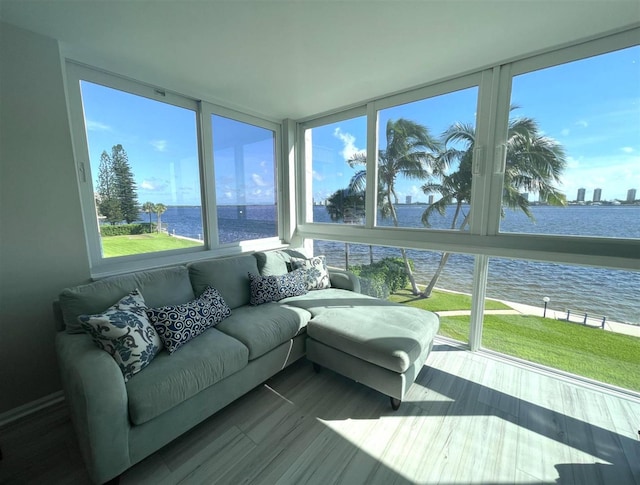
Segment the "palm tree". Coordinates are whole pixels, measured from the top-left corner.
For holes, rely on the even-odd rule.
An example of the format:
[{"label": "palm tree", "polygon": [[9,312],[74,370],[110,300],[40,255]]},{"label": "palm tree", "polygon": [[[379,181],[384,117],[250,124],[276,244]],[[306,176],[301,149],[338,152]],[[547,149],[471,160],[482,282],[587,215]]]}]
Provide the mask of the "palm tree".
[{"label": "palm tree", "polygon": [[[400,226],[394,204],[397,203],[396,182],[399,176],[409,179],[418,180],[424,180],[429,176],[431,166],[435,161],[434,153],[438,151],[440,146],[437,140],[431,136],[426,127],[410,120],[401,118],[395,121],[389,120],[386,126],[386,149],[378,151],[378,207],[383,218],[390,217],[395,227]],[[366,170],[362,169],[355,174],[349,184],[352,191],[363,191],[366,179]],[[406,271],[412,286],[413,293],[417,295],[419,292],[404,248],[401,249]],[[349,161],[351,166],[366,164],[366,155],[359,154]]]},{"label": "palm tree", "polygon": [[[554,186],[560,182],[560,177],[566,165],[564,149],[554,140],[541,134],[537,123],[531,118],[521,117],[510,120],[508,129],[506,162],[504,178],[503,205],[501,216],[505,217],[504,206],[516,210],[522,210],[530,219],[535,220],[529,208],[529,201],[521,192],[537,192],[541,199],[552,205],[566,206],[566,196]],[[436,193],[440,195],[440,199],[427,207],[422,216],[422,222],[426,227],[430,227],[430,219],[435,212],[444,216],[447,206],[455,204],[454,215],[450,228],[464,231],[469,223],[469,213],[464,214],[464,204],[471,203],[472,158],[475,142],[475,127],[469,124],[455,123],[443,135],[443,149],[434,165],[434,176],[440,181],[424,184],[421,188],[425,194]],[[451,254],[444,252],[437,268],[430,282],[421,295],[429,298]],[[460,162],[455,172],[447,173],[456,162]],[[462,149],[451,147],[451,143],[462,146]]]},{"label": "palm tree", "polygon": [[152,229],[152,225],[151,214],[155,212],[156,210],[155,204],[151,202],[145,202],[142,206],[142,211],[148,213],[149,215],[149,233],[151,233]]},{"label": "palm tree", "polygon": [[165,211],[166,213],[167,208],[164,204],[160,203],[156,204],[155,205],[155,211],[157,215],[157,232],[160,233],[161,231],[161,213],[162,215]]}]

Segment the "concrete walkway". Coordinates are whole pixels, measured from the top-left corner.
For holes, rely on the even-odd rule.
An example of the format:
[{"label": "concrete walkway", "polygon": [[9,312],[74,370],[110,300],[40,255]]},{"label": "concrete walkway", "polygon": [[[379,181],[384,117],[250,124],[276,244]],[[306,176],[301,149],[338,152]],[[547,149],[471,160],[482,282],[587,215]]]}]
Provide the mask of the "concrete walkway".
[{"label": "concrete walkway", "polygon": [[[544,308],[527,305],[503,300],[495,300],[501,302],[510,307],[510,310],[485,310],[485,314],[494,315],[529,315],[543,317],[544,312]],[[640,337],[640,326],[610,321],[605,321],[605,330],[632,336],[636,337]],[[566,312],[562,312],[550,309],[546,310],[546,318],[557,320],[562,320],[566,321]],[[441,316],[457,316],[470,315],[470,311],[460,310],[462,311],[446,311],[434,312]],[[571,321],[572,324],[581,325],[581,323]],[[600,328],[600,324],[589,326],[592,326]]]}]

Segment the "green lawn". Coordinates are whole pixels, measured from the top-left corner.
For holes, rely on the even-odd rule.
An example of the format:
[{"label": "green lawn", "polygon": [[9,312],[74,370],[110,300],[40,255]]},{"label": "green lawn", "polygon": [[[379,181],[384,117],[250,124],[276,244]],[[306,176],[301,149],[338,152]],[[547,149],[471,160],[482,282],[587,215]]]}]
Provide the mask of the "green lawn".
[{"label": "green lawn", "polygon": [[[414,307],[432,311],[471,310],[471,296],[466,294],[445,292],[444,291],[434,290],[430,298],[422,298],[414,296],[409,289],[405,289],[390,295],[389,300],[409,305]],[[498,301],[485,299],[485,309],[490,310],[494,310],[511,309],[508,306]]]},{"label": "green lawn", "polygon": [[[523,315],[494,315],[486,314],[484,318],[482,346],[495,351],[625,388],[640,391],[640,338],[607,331],[597,328],[540,317]],[[471,310],[471,295],[435,291],[430,299],[415,298],[408,289],[389,296],[389,300],[432,311]],[[468,343],[470,322],[469,315],[458,316],[444,316],[440,318],[441,326],[438,334]],[[488,310],[511,308],[501,303],[486,299],[484,307]]]},{"label": "green lawn", "polygon": [[[483,328],[482,347],[506,354],[625,388],[640,391],[640,339],[630,336],[607,331],[597,328],[539,317],[522,315],[485,315]],[[468,341],[469,323],[469,316],[441,317],[440,334],[459,340]]]},{"label": "green lawn", "polygon": [[150,234],[118,236],[102,237],[102,244],[104,257],[112,257],[153,252],[193,247],[201,246],[204,244],[198,242],[179,238],[160,233],[153,233]]}]

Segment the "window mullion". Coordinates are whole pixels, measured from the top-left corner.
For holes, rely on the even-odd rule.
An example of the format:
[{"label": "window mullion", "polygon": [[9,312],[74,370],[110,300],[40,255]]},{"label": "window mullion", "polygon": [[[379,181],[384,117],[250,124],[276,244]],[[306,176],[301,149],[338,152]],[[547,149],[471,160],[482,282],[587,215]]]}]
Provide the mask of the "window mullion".
[{"label": "window mullion", "polygon": [[469,344],[472,351],[476,351],[480,348],[482,340],[483,321],[484,315],[484,306],[486,291],[486,286],[488,271],[489,256],[484,255],[475,255],[472,292],[473,296],[470,320],[470,325]]},{"label": "window mullion", "polygon": [[366,193],[365,208],[365,227],[372,228],[376,226],[377,206],[377,202],[378,156],[378,113],[374,102],[367,105],[367,163],[366,172],[367,176],[366,185],[367,189]]},{"label": "window mullion", "polygon": [[205,102],[201,102],[199,112],[199,129],[201,157],[201,162],[200,166],[202,183],[201,185],[203,204],[202,210],[203,210],[204,233],[205,244],[210,248],[218,247],[218,226],[216,204],[215,175],[215,167],[213,153],[212,128],[211,115],[211,105]]},{"label": "window mullion", "polygon": [[490,182],[488,205],[488,214],[487,235],[498,235],[502,210],[502,201],[505,165],[506,159],[507,141],[509,122],[511,90],[511,65],[506,65],[499,68],[497,83],[497,96],[495,104],[495,115],[493,123],[495,127],[490,145],[493,149],[494,153],[487,166]]},{"label": "window mullion", "polygon": [[483,71],[481,78],[477,102],[476,133],[473,156],[472,169],[471,223],[470,230],[471,234],[486,235],[489,216],[489,204],[491,184],[491,161],[494,157],[493,142],[496,109],[495,104],[498,86],[497,78],[499,68]]}]

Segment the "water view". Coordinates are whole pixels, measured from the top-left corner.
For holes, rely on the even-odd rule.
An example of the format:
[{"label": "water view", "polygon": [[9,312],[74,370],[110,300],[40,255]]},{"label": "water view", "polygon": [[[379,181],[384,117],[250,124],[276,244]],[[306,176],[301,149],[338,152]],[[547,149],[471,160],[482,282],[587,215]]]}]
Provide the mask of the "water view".
[{"label": "water view", "polygon": [[[606,316],[608,320],[640,324],[638,304],[640,300],[640,273],[637,272],[492,258],[490,264],[487,296],[541,307],[543,296],[550,298],[549,307],[559,312],[570,308]],[[520,212],[507,211],[501,225],[502,231],[540,234],[568,234],[626,238],[640,238],[640,206],[570,206],[566,207],[532,206],[535,224]],[[275,206],[218,206],[218,216],[221,243],[275,236],[277,231]],[[201,207],[174,207],[169,208],[161,217],[169,233],[198,239],[202,238]],[[469,255],[453,254],[450,259],[438,283],[438,287],[471,293],[474,257]],[[440,253],[435,252],[408,250],[408,256],[415,261],[416,281],[420,284],[428,283],[439,262]],[[345,267],[345,243],[316,240],[314,253],[326,255],[331,266]],[[414,205],[397,205],[400,223],[406,227],[421,227],[420,215],[426,206]],[[369,245],[349,244],[349,264],[368,264],[370,256]],[[373,246],[373,260],[400,256],[399,249]],[[325,206],[314,206],[314,222],[330,222]],[[446,217],[433,226],[445,229],[449,223]]]}]

